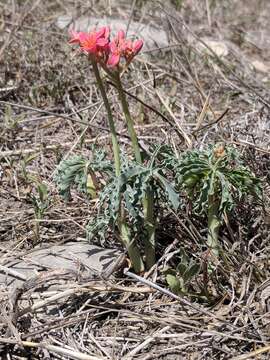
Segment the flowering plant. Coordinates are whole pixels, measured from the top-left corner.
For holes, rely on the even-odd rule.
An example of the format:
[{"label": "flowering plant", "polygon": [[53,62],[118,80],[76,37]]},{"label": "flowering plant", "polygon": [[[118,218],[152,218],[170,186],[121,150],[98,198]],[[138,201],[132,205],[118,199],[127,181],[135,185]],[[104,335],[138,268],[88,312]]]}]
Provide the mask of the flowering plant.
[{"label": "flowering plant", "polygon": [[[122,82],[123,73],[140,51],[144,42],[140,39],[132,40],[127,38],[123,30],[118,31],[116,36],[112,37],[109,26],[89,32],[71,31],[70,44],[75,44],[79,46],[79,52],[87,56],[91,64],[103,101],[108,116],[108,120],[112,141],[114,165],[107,159],[107,155],[101,151],[93,151],[91,160],[76,156],[61,162],[58,168],[57,181],[60,193],[69,199],[71,186],[75,185],[93,198],[98,198],[99,215],[88,224],[88,234],[90,238],[97,235],[103,237],[108,228],[118,231],[122,242],[127,249],[134,270],[139,273],[155,265],[155,235],[158,216],[158,210],[170,206],[177,210],[179,203],[179,196],[175,189],[174,183],[182,189],[186,189],[188,194],[192,198],[195,210],[206,211],[208,219],[208,231],[207,244],[212,254],[218,257],[220,246],[218,239],[222,220],[235,204],[237,198],[241,198],[243,194],[260,194],[260,187],[258,181],[249,170],[243,167],[238,163],[234,151],[229,148],[216,147],[207,151],[191,151],[185,154],[180,161],[167,146],[159,146],[153,147],[153,152],[142,155],[126,95]],[[121,154],[112,110],[105,88],[105,77],[101,77],[100,68],[104,71],[106,75],[116,88],[131,142],[134,158]],[[167,180],[168,173],[172,175],[173,184]],[[143,255],[139,245],[142,241],[144,245],[144,251]],[[103,185],[98,181],[99,175],[103,176]]]},{"label": "flowering plant", "polygon": [[[104,157],[97,156],[93,151],[93,158],[90,162],[78,157],[62,161],[58,168],[57,182],[61,193],[68,199],[71,185],[77,185],[87,193],[99,198],[99,210],[103,213],[91,221],[88,226],[88,235],[92,237],[98,235],[102,236],[108,228],[118,229],[122,243],[126,246],[133,267],[136,272],[143,272],[145,267],[150,268],[155,262],[155,231],[156,225],[155,202],[166,196],[166,202],[177,208],[179,201],[178,196],[173,187],[166,179],[166,175],[156,160],[160,149],[158,149],[144,162],[142,156],[137,135],[134,127],[134,123],[129,110],[129,106],[122,83],[122,74],[142,48],[144,42],[140,39],[132,40],[127,38],[123,30],[118,31],[115,37],[111,37],[110,28],[105,27],[89,32],[71,31],[69,44],[75,44],[79,46],[79,52],[87,56],[92,65],[93,71],[106,109],[111,134],[114,159],[114,167],[108,166]],[[120,153],[120,149],[112,111],[104,84],[105,79],[100,75],[100,68],[104,71],[117,90],[127,127],[135,159],[131,159]],[[106,185],[98,190],[95,171],[103,174]],[[144,245],[145,264],[139,247],[136,240],[141,237]]]}]

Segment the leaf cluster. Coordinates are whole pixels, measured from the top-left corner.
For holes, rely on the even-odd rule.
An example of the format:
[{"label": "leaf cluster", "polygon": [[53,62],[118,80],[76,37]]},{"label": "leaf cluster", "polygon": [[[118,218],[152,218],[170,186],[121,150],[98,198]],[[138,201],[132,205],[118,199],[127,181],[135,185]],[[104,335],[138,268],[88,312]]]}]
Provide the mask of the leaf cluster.
[{"label": "leaf cluster", "polygon": [[136,162],[125,157],[122,157],[121,162],[122,165],[120,177],[111,176],[99,194],[99,211],[103,215],[91,220],[87,227],[89,238],[93,238],[94,236],[98,235],[104,238],[107,230],[116,226],[121,207],[124,212],[134,236],[140,237],[138,234],[143,235],[143,230],[144,216],[142,207],[143,199],[145,199],[147,192],[151,192],[153,196],[155,205],[154,209],[156,214],[161,203],[167,207],[171,206],[176,210],[179,205],[179,195],[175,190],[172,184],[167,180],[163,168],[156,163],[156,153],[154,153],[149,161],[145,165],[141,165]]},{"label": "leaf cluster", "polygon": [[97,149],[94,146],[92,149],[92,156],[90,160],[81,155],[75,155],[61,161],[58,166],[55,173],[54,180],[58,188],[60,194],[66,201],[70,200],[71,196],[71,190],[74,186],[78,191],[91,196],[92,197],[96,197],[96,190],[100,187],[96,175],[101,172],[107,174],[111,175],[113,171],[113,167],[110,161],[106,159],[106,154],[103,150]]},{"label": "leaf cluster", "polygon": [[219,217],[222,213],[231,211],[236,204],[249,193],[260,200],[261,194],[261,187],[260,182],[247,167],[243,165],[238,154],[234,148],[218,144],[210,147],[206,150],[195,150],[189,151],[179,158],[169,146],[157,146],[153,147],[151,156],[142,165],[126,156],[122,156],[120,177],[115,175],[113,165],[104,151],[93,148],[91,158],[76,155],[61,161],[57,169],[55,179],[61,195],[67,200],[70,199],[72,186],[90,197],[98,197],[98,214],[90,219],[87,229],[89,239],[96,237],[104,240],[108,231],[116,229],[118,217],[122,211],[130,227],[133,236],[137,239],[144,234],[144,216],[142,203],[147,193],[151,192],[154,202],[154,216],[157,220],[161,209],[173,207],[176,211],[180,204],[179,194],[184,188],[192,201],[194,211],[200,214],[209,210],[209,205],[214,200],[218,205]]},{"label": "leaf cluster", "polygon": [[175,191],[174,187],[167,179],[165,168],[157,160],[157,156],[161,148],[157,148],[150,159],[149,158],[143,166],[125,156],[121,157],[121,171],[120,176],[116,176],[113,170],[113,165],[110,160],[107,160],[106,153],[99,150],[93,149],[91,159],[76,155],[61,161],[56,171],[55,180],[60,193],[65,200],[69,200],[71,195],[71,190],[74,186],[78,191],[91,196],[93,195],[89,189],[89,176],[92,181],[93,188],[98,198],[98,215],[91,219],[87,227],[88,238],[98,237],[104,240],[109,229],[114,229],[117,224],[117,219],[122,209],[134,235],[138,233],[143,234],[142,230],[144,221],[144,217],[142,205],[143,201],[147,192],[152,192],[155,205],[155,211],[158,212],[158,208],[157,203],[166,207],[172,207],[176,210],[179,205],[179,194]]},{"label": "leaf cluster", "polygon": [[209,146],[208,150],[196,150],[188,151],[181,159],[175,167],[175,170],[178,184],[184,187],[192,201],[194,211],[200,214],[204,211],[208,211],[209,205],[213,200],[219,202],[219,215],[225,212],[229,212],[247,195],[251,195],[260,201],[261,197],[261,183],[248,168],[244,166],[236,150],[231,147],[226,147],[222,144],[218,144],[214,146]]}]

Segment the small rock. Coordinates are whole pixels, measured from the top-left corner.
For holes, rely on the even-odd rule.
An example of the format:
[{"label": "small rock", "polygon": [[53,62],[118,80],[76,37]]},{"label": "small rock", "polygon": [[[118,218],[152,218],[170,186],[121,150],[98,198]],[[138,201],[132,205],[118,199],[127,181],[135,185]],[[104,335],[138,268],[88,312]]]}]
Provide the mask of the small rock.
[{"label": "small rock", "polygon": [[[207,39],[202,39],[205,44],[213,51],[214,51],[216,55],[220,57],[224,57],[228,55],[229,52],[226,44],[220,41],[218,41]],[[201,43],[199,43],[200,50],[210,55],[213,55],[211,51],[205,46]]]},{"label": "small rock", "polygon": [[257,60],[255,60],[251,62],[252,65],[255,69],[256,70],[263,73],[269,73],[270,69],[270,65],[266,64],[261,61]]}]

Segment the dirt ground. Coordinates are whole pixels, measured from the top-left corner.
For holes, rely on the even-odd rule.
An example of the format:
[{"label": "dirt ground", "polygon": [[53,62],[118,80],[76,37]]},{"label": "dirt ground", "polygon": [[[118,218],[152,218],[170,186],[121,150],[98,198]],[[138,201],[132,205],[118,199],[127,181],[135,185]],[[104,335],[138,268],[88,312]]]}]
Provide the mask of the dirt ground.
[{"label": "dirt ground", "polygon": [[[145,46],[124,79],[140,141],[146,147],[153,143],[169,143],[180,152],[190,148],[202,149],[218,141],[235,147],[256,176],[262,180],[264,192],[264,209],[250,201],[238,207],[222,229],[221,240],[227,256],[226,264],[218,264],[208,285],[211,302],[192,295],[185,297],[186,303],[125,274],[120,270],[107,279],[98,277],[85,283],[66,274],[45,278],[48,289],[41,295],[38,285],[13,289],[3,282],[0,286],[0,359],[195,359],[270,359],[270,231],[270,0],[168,0],[164,1],[70,0],[0,0],[0,273],[5,273],[7,264],[16,259],[22,259],[34,249],[86,239],[85,227],[95,212],[95,202],[88,200],[75,191],[67,204],[59,195],[54,180],[55,169],[60,160],[74,153],[90,156],[93,143],[111,152],[110,137],[106,116],[89,64],[68,43],[68,28],[103,22],[126,29],[144,38]],[[206,248],[201,244],[206,234],[207,221],[181,210],[177,215],[167,214],[159,226],[159,260],[150,273],[145,275],[150,282],[167,289],[162,271],[167,264],[175,265],[174,255],[182,247],[203,263]],[[128,149],[127,133],[113,87],[108,87],[109,97],[114,100],[117,127],[123,149]],[[105,242],[93,241],[93,245],[123,250],[112,233]],[[46,199],[41,203],[37,188],[42,183],[47,190]],[[204,282],[200,274],[193,285],[194,290]],[[49,298],[51,302],[36,308],[35,304]]]}]

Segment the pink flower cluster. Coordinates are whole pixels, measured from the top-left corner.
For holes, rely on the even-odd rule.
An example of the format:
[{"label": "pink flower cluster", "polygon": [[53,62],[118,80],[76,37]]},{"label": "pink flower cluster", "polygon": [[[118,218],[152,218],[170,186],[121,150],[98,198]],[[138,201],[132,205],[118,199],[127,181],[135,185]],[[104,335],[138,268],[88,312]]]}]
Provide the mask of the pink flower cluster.
[{"label": "pink flower cluster", "polygon": [[138,54],[141,49],[143,45],[143,40],[137,40],[133,41],[129,39],[127,39],[123,30],[120,30],[114,38],[110,40],[110,27],[104,27],[97,31],[92,31],[88,33],[84,32],[77,32],[73,30],[71,32],[71,38],[69,42],[72,44],[79,44],[81,51],[89,55],[96,61],[110,68],[115,68],[121,63],[121,59],[125,59],[127,65],[131,62],[134,57]]}]

